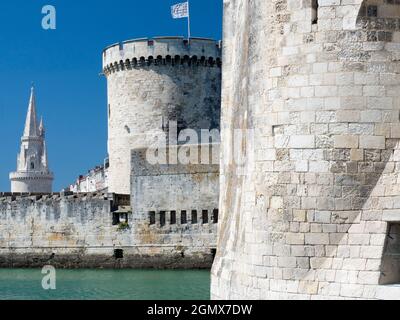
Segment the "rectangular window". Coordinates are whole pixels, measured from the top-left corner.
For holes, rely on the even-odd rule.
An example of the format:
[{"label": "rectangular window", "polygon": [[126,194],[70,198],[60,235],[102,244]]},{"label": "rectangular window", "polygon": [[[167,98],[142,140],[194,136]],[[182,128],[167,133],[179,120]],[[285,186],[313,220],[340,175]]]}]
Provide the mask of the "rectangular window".
[{"label": "rectangular window", "polygon": [[124,255],[124,251],[121,249],[115,249],[114,252],[114,258],[117,259],[123,259]]},{"label": "rectangular window", "polygon": [[370,17],[378,17],[378,7],[375,5],[371,5],[367,7],[367,16]]},{"label": "rectangular window", "polygon": [[166,212],[164,211],[160,211],[160,225],[161,227],[165,226],[166,222]]},{"label": "rectangular window", "polygon": [[119,213],[115,213],[114,211],[113,216],[113,220],[112,225],[114,225],[114,226],[119,224],[120,222],[120,218]]},{"label": "rectangular window", "polygon": [[176,223],[176,211],[171,211],[170,214],[170,223],[171,225],[175,225]]},{"label": "rectangular window", "polygon": [[192,224],[196,224],[198,223],[197,210],[192,210]]},{"label": "rectangular window", "polygon": [[213,221],[214,223],[218,223],[219,217],[219,211],[218,209],[214,209],[213,212]]},{"label": "rectangular window", "polygon": [[202,220],[203,224],[207,224],[208,222],[208,210],[203,210],[202,213]]},{"label": "rectangular window", "polygon": [[149,213],[150,225],[154,225],[156,222],[155,213],[156,212],[152,211]]},{"label": "rectangular window", "polygon": [[317,24],[318,22],[318,13],[319,5],[318,0],[312,0],[312,24]]},{"label": "rectangular window", "polygon": [[181,211],[181,224],[187,224],[187,213],[184,209],[184,211]]}]

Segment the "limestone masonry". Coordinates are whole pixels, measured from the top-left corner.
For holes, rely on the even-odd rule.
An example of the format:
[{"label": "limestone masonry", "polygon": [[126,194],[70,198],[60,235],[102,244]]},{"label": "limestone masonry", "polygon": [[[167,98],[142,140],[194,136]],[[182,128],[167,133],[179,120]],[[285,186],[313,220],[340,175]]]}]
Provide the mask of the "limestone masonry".
[{"label": "limestone masonry", "polygon": [[[392,0],[303,0],[225,0],[222,117],[221,214],[217,257],[213,268],[212,294],[215,299],[382,299],[400,298],[400,152],[399,148],[400,130],[399,114],[400,106],[400,3]],[[234,129],[254,129],[254,139],[242,138],[239,154],[247,162],[240,168],[231,161],[233,154],[232,137]],[[243,174],[235,174],[239,168]]]},{"label": "limestone masonry", "polygon": [[[216,238],[216,225],[210,219],[210,224],[198,223],[195,227],[190,221],[180,224],[178,228],[172,228],[172,224],[155,226],[136,235],[134,222],[135,216],[130,209],[130,197],[111,194],[94,193],[84,194],[65,193],[61,194],[31,195],[19,196],[13,194],[0,194],[0,267],[42,267],[49,264],[59,268],[208,268],[212,265]],[[150,216],[146,216],[141,223],[150,227]]]},{"label": "limestone masonry", "polygon": [[[14,193],[0,194],[0,267],[27,267],[51,264],[61,267],[105,267],[208,268],[215,259],[212,271],[212,298],[217,299],[400,299],[400,0],[224,0],[224,36],[222,60],[222,42],[198,38],[188,40],[176,37],[131,40],[108,47],[103,53],[103,69],[108,85],[108,139],[109,165],[94,170],[71,187],[72,192],[50,194],[53,175],[48,171],[43,126],[37,127],[35,103],[32,95],[16,173],[10,176]],[[191,142],[176,139],[186,129],[221,129],[221,139]],[[83,191],[104,190],[109,192],[78,193]],[[187,161],[176,161],[178,155]]]},{"label": "limestone masonry", "polygon": [[[104,70],[109,84],[108,133],[109,160],[82,176],[63,193],[51,193],[52,174],[48,171],[43,125],[37,126],[34,93],[32,92],[24,136],[18,162],[18,172],[11,175],[13,193],[0,193],[0,267],[38,267],[48,264],[62,268],[211,268],[216,251],[216,244],[219,209],[219,137],[188,143],[179,140],[177,135],[185,129],[204,130],[220,129],[221,70],[220,43],[206,39],[185,39],[176,37],[135,40],[107,48],[104,52]],[[168,154],[168,158],[150,164],[147,152],[157,155]],[[189,157],[185,164],[171,157],[175,154]]]}]

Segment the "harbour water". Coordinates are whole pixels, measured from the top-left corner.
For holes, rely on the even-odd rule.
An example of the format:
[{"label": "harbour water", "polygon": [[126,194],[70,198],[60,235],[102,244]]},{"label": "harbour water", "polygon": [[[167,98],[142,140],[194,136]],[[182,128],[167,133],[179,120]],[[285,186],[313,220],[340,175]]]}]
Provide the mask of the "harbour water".
[{"label": "harbour water", "polygon": [[210,300],[210,272],[201,270],[56,270],[56,290],[43,290],[42,285],[42,277],[41,270],[35,269],[0,269],[0,300],[127,300]]}]

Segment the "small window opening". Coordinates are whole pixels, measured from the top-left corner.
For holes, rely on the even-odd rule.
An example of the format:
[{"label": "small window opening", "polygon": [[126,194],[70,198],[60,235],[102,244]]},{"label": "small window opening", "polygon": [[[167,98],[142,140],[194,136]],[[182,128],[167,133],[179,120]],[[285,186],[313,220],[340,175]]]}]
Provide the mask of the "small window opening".
[{"label": "small window opening", "polygon": [[312,24],[317,24],[318,22],[318,13],[319,5],[318,0],[312,0]]},{"label": "small window opening", "polygon": [[155,213],[156,212],[152,211],[149,213],[150,225],[154,225],[156,222]]},{"label": "small window opening", "polygon": [[217,253],[217,249],[211,249],[211,254],[214,261],[215,258]]},{"label": "small window opening", "polygon": [[213,212],[213,221],[214,223],[218,223],[219,217],[219,211],[218,209],[214,209]]},{"label": "small window opening", "polygon": [[164,211],[160,211],[160,225],[161,227],[165,226],[166,222],[166,212]]},{"label": "small window opening", "polygon": [[176,211],[171,211],[170,214],[170,221],[171,225],[175,225],[176,223]]},{"label": "small window opening", "polygon": [[123,259],[124,255],[124,251],[121,249],[115,249],[114,252],[114,258],[117,259]]},{"label": "small window opening", "polygon": [[33,169],[31,170],[35,169],[35,166],[33,162],[31,162],[30,167],[30,169]]},{"label": "small window opening", "polygon": [[181,224],[187,224],[187,213],[186,211],[182,211],[181,214]]},{"label": "small window opening", "polygon": [[119,214],[114,212],[113,214],[113,218],[112,225],[114,225],[114,226],[119,224],[120,220]]},{"label": "small window opening", "polygon": [[197,210],[192,210],[192,224],[197,224],[198,222]]},{"label": "small window opening", "polygon": [[381,274],[379,285],[396,284],[400,284],[400,223],[390,223],[388,227],[388,231],[386,239],[382,261]]},{"label": "small window opening", "polygon": [[202,220],[203,224],[207,224],[209,219],[208,218],[208,210],[203,210],[202,213]]},{"label": "small window opening", "polygon": [[148,42],[148,46],[154,46],[154,41],[153,40],[149,40]]},{"label": "small window opening", "polygon": [[375,5],[371,5],[367,7],[367,16],[370,17],[378,17],[378,7]]}]

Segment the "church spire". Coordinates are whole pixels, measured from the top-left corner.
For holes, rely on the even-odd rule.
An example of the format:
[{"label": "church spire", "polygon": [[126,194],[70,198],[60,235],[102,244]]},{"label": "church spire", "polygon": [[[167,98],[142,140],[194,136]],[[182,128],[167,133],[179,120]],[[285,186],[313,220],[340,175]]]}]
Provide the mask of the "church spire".
[{"label": "church spire", "polygon": [[33,85],[32,84],[31,91],[31,92],[29,104],[27,116],[25,124],[24,135],[24,137],[37,137],[38,135],[37,121],[36,110],[36,103],[34,89]]}]

